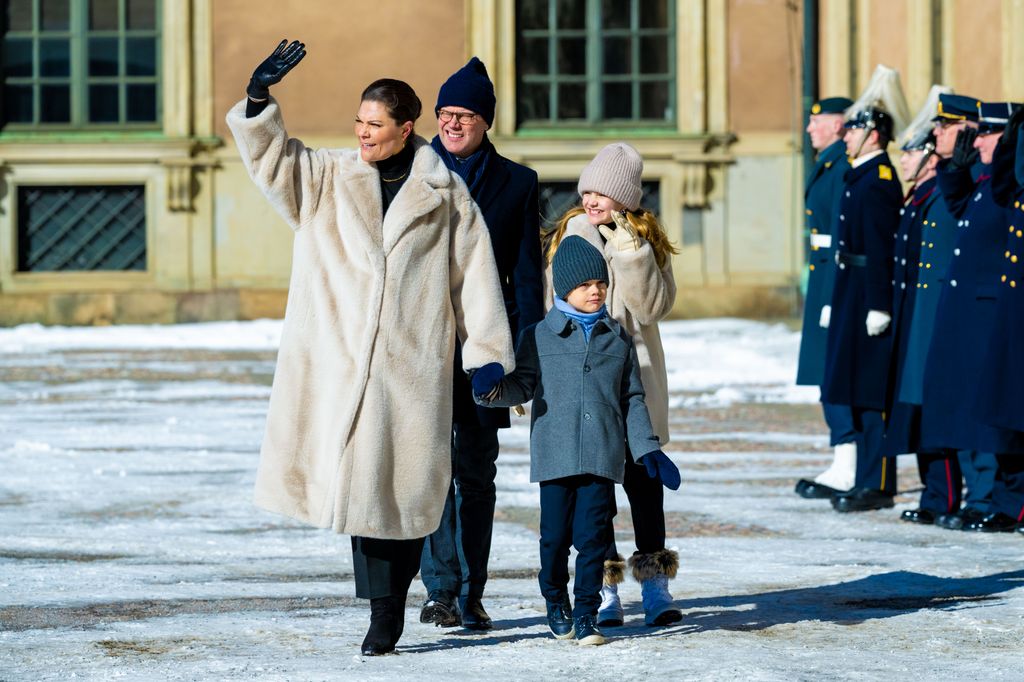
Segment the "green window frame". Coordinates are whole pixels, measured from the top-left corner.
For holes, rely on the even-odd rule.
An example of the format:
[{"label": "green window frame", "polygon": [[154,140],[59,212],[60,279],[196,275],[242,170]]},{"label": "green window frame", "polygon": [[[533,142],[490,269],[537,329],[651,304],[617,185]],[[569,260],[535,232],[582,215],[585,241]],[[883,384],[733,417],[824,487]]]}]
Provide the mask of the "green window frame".
[{"label": "green window frame", "polygon": [[138,130],[157,130],[161,128],[162,93],[161,0],[5,0],[0,3],[0,71],[4,93],[0,105],[0,127],[1,131]]},{"label": "green window frame", "polygon": [[676,43],[675,0],[516,0],[516,86],[517,124],[519,128],[554,126],[565,127],[641,124],[647,127],[674,127],[676,113]]}]

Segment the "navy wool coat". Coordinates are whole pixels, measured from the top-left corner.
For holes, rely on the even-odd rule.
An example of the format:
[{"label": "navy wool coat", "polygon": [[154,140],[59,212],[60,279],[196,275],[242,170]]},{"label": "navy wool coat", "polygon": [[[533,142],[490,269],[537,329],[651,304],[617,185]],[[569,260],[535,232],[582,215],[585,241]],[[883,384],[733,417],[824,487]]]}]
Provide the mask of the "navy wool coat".
[{"label": "navy wool coat", "polygon": [[978,393],[974,413],[982,423],[1024,432],[1024,309],[1024,136],[1019,136],[1015,162],[1011,151],[1002,146],[997,147],[993,167],[994,194],[998,203],[1006,203],[1009,213],[1009,223],[1004,233],[1005,241],[1002,264],[997,280],[997,308],[988,348],[985,354],[979,384],[985,388]]},{"label": "navy wool coat", "polygon": [[896,173],[886,154],[882,153],[847,171],[844,189],[840,198],[836,280],[833,292],[831,321],[828,331],[824,382],[821,395],[824,402],[884,411],[892,339],[891,328],[876,336],[867,336],[866,317],[870,310],[892,313],[894,235],[898,229],[903,195]]},{"label": "navy wool coat", "polygon": [[929,450],[947,448],[999,453],[1024,451],[1024,435],[985,425],[971,415],[977,396],[990,389],[980,385],[982,365],[995,318],[999,276],[1004,270],[1004,252],[1011,211],[997,204],[993,197],[991,177],[986,167],[975,183],[969,170],[951,168],[947,161],[939,164],[939,183],[950,210],[958,220],[958,235],[946,282],[939,301],[925,372],[921,427],[922,447]]},{"label": "navy wool coat", "polygon": [[796,383],[800,385],[819,385],[823,384],[827,331],[819,325],[820,313],[823,306],[830,305],[835,276],[834,246],[838,239],[836,220],[839,199],[844,183],[844,174],[850,168],[845,143],[841,140],[834,143],[821,152],[805,186],[805,223],[810,236],[807,291],[804,303],[803,322]]},{"label": "navy wool coat", "polygon": [[921,251],[928,246],[922,239],[924,230],[931,227],[928,212],[936,200],[936,179],[932,177],[914,188],[900,212],[901,217],[898,230],[894,236],[893,279],[893,318],[891,324],[893,339],[892,356],[888,381],[886,408],[887,417],[883,454],[888,456],[917,451],[911,443],[917,440],[920,407],[900,400],[911,337],[913,333],[913,318],[918,290],[919,271],[924,265]]},{"label": "navy wool coat", "polygon": [[588,343],[582,329],[556,308],[551,308],[543,321],[524,331],[518,343],[516,370],[502,379],[500,397],[492,404],[510,406],[533,400],[531,415],[531,482],[540,482],[582,474],[590,474],[610,479],[618,483],[623,481],[627,445],[635,459],[661,448],[645,404],[637,355],[632,339],[615,319],[605,316],[594,325]]},{"label": "navy wool coat", "polygon": [[[506,159],[492,150],[492,156],[484,170],[480,186],[474,189],[472,196],[483,214],[490,236],[512,338],[516,339],[522,330],[544,317],[543,270],[539,229],[538,178],[536,171]],[[453,422],[462,426],[494,428],[508,428],[510,424],[508,410],[482,407],[475,404],[470,384],[462,366],[460,346],[456,349],[453,385]]]}]

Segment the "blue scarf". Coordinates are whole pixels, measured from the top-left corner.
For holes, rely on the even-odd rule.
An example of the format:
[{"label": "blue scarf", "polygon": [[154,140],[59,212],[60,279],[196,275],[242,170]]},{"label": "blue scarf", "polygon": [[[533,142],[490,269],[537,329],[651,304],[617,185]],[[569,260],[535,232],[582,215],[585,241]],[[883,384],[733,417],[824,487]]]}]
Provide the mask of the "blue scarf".
[{"label": "blue scarf", "polygon": [[606,315],[606,306],[602,304],[601,308],[593,313],[584,313],[577,310],[566,301],[559,298],[554,298],[554,306],[568,318],[577,322],[583,330],[585,340],[589,342],[590,335],[595,324]]},{"label": "blue scarf", "polygon": [[493,146],[485,134],[477,151],[464,159],[457,157],[446,150],[438,135],[431,140],[431,146],[440,157],[448,169],[452,170],[464,180],[469,188],[472,197],[477,200],[482,181],[485,176],[485,170],[492,156]]}]

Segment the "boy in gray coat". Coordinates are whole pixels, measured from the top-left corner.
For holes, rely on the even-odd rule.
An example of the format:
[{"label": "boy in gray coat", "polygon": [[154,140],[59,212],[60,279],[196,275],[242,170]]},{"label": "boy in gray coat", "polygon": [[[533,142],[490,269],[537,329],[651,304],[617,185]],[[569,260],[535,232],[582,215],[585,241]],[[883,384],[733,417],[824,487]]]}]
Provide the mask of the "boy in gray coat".
[{"label": "boy in gray coat", "polygon": [[[578,644],[602,644],[605,640],[596,623],[603,577],[608,509],[614,498],[614,482],[622,483],[627,453],[644,453],[635,460],[646,464],[650,476],[658,478],[668,487],[677,490],[680,480],[678,469],[661,450],[646,408],[637,357],[632,339],[605,311],[608,275],[604,256],[580,236],[569,236],[561,243],[552,263],[555,304],[542,321],[522,331],[518,347],[515,372],[503,377],[501,366],[491,363],[474,373],[472,380],[475,400],[485,406],[513,406],[533,400],[531,432],[531,480],[541,485],[540,556],[540,589],[547,602],[548,623],[556,639],[576,638]],[[576,546],[575,607],[570,610],[568,591],[568,559],[570,546]]]}]

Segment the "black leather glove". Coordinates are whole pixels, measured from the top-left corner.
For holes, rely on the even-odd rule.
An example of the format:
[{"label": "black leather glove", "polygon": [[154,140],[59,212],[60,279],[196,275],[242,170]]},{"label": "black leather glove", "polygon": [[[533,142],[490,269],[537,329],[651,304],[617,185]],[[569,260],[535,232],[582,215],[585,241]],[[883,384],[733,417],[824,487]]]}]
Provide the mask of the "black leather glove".
[{"label": "black leather glove", "polygon": [[970,127],[966,127],[958,133],[956,139],[950,163],[953,170],[965,170],[971,168],[977,160],[979,155],[978,150],[973,147],[974,142],[978,134],[976,129]]},{"label": "black leather glove", "polygon": [[286,74],[306,56],[304,44],[294,40],[289,45],[286,39],[281,41],[273,53],[262,62],[255,70],[246,89],[248,97],[257,101],[266,100],[269,96],[269,87],[281,81]]},{"label": "black leather glove", "polygon": [[1013,113],[1010,117],[1000,140],[999,144],[1008,146],[1010,149],[1015,151],[1022,125],[1024,125],[1024,106]]}]

